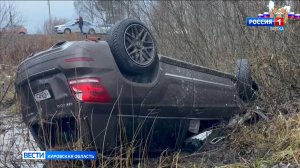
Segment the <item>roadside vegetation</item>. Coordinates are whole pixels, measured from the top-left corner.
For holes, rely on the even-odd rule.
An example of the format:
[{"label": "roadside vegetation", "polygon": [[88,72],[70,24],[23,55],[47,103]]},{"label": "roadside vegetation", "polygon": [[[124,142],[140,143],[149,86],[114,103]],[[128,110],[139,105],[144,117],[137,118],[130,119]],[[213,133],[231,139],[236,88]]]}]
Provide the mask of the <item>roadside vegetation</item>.
[{"label": "roadside vegetation", "polygon": [[[216,145],[209,145],[208,141],[204,142],[205,146],[193,154],[178,151],[174,153],[164,152],[155,159],[145,158],[136,166],[143,167],[229,167],[269,167],[300,166],[300,44],[300,23],[291,23],[286,26],[284,33],[270,30],[266,28],[246,28],[245,23],[245,18],[265,12],[267,3],[263,1],[158,1],[151,2],[137,1],[77,1],[75,6],[86,16],[95,20],[100,19],[108,23],[113,23],[123,17],[137,17],[146,23],[155,35],[158,43],[159,53],[197,64],[228,72],[234,73],[235,60],[239,58],[249,59],[252,63],[252,73],[259,86],[259,92],[258,99],[253,103],[243,107],[244,111],[234,117],[231,125],[220,126],[214,129],[225,135],[225,139]],[[16,139],[4,141],[4,137],[10,128],[5,126],[7,116],[19,126],[23,124],[19,121],[13,120],[13,118],[20,118],[20,104],[17,100],[14,90],[14,79],[17,65],[32,54],[48,48],[57,42],[65,40],[79,40],[83,38],[77,35],[27,35],[23,36],[0,33],[0,132],[2,139],[0,139],[0,167],[10,165],[17,166],[21,161],[16,159],[16,154],[6,153],[3,146],[9,144],[18,146]],[[14,11],[13,6],[5,6],[0,2],[0,22],[1,26],[9,21],[7,14],[1,11],[8,10]],[[131,167],[133,163],[129,153],[127,162],[120,159],[116,161],[108,162],[116,167]],[[31,143],[28,129],[15,134],[10,135],[10,137],[22,137]],[[300,7],[300,1],[295,1],[293,6]],[[19,152],[29,147],[25,145]],[[103,15],[110,16],[104,19]],[[294,8],[299,12],[300,8]]]}]

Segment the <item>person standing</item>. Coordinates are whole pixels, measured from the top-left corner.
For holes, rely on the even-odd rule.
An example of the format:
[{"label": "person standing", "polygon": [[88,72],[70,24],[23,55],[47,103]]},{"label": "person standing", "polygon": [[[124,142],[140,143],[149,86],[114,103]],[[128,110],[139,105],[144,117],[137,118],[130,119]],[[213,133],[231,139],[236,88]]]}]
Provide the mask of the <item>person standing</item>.
[{"label": "person standing", "polygon": [[78,22],[81,34],[83,34],[83,19],[80,15]]}]

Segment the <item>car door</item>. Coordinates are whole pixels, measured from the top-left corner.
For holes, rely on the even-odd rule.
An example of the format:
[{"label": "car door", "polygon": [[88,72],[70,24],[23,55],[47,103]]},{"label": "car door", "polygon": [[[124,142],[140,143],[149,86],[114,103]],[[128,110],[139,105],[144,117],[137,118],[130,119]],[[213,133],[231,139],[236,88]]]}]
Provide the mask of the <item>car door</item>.
[{"label": "car door", "polygon": [[189,114],[191,109],[193,105],[193,74],[191,70],[181,67],[161,62],[160,71],[160,77],[158,82],[152,90],[148,94],[145,98],[143,103],[141,107],[141,114],[139,115],[146,116],[151,116],[153,115],[160,118],[180,119],[185,117]]},{"label": "car door", "polygon": [[91,23],[87,22],[88,21],[83,21],[83,31],[84,33],[88,33],[91,26]]},{"label": "car door", "polygon": [[70,28],[72,32],[76,32],[76,33],[80,32],[80,30],[78,22],[74,22],[71,26],[70,24]]},{"label": "car door", "polygon": [[194,93],[195,97],[194,101],[192,117],[210,119],[223,118],[227,115],[231,115],[228,113],[233,111],[232,108],[236,108],[237,106],[235,98],[235,93],[236,93],[234,84],[232,79],[224,77],[220,73],[208,70],[207,72],[193,71],[194,75]]},{"label": "car door", "polygon": [[187,132],[189,124],[188,114],[189,115],[193,105],[193,74],[191,70],[178,66],[162,62],[160,62],[159,77],[155,86],[149,91],[141,105],[140,113],[137,118],[138,118],[137,123],[142,128],[139,134],[138,134],[141,139],[149,139],[149,149],[166,149],[167,147],[173,149],[181,145]]}]

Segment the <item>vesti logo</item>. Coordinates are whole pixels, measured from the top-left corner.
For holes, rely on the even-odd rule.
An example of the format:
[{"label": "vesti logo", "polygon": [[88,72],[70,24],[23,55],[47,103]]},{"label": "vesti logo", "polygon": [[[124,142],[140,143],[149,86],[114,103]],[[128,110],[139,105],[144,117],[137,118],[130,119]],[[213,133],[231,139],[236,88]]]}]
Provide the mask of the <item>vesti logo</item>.
[{"label": "vesti logo", "polygon": [[22,154],[22,159],[33,160],[96,160],[97,158],[97,152],[95,151],[23,151]]},{"label": "vesti logo", "polygon": [[46,157],[45,151],[23,151],[22,154],[22,159],[28,159],[33,160],[31,159],[36,160],[45,159]]},{"label": "vesti logo", "polygon": [[278,30],[282,32],[284,31],[284,26],[289,22],[300,21],[300,14],[296,14],[293,12],[291,12],[291,7],[292,3],[288,0],[286,2],[277,0],[278,1],[269,1],[268,6],[267,4],[268,10],[270,12],[264,12],[264,14],[258,14],[258,18],[247,18],[247,26],[266,26],[270,28],[270,30]]}]

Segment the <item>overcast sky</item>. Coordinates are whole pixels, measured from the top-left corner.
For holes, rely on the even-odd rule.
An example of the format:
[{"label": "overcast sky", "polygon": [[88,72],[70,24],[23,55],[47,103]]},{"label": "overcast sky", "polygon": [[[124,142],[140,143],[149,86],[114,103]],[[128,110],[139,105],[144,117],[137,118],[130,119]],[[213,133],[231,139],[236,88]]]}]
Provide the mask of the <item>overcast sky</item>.
[{"label": "overcast sky", "polygon": [[[33,34],[39,29],[42,29],[43,24],[45,20],[49,18],[48,11],[48,2],[46,1],[14,1],[15,4],[18,12],[18,14],[22,16],[23,24],[28,30],[28,33]],[[76,18],[76,12],[73,5],[73,1],[50,1],[51,11],[51,17],[65,18],[70,20]]]}]

